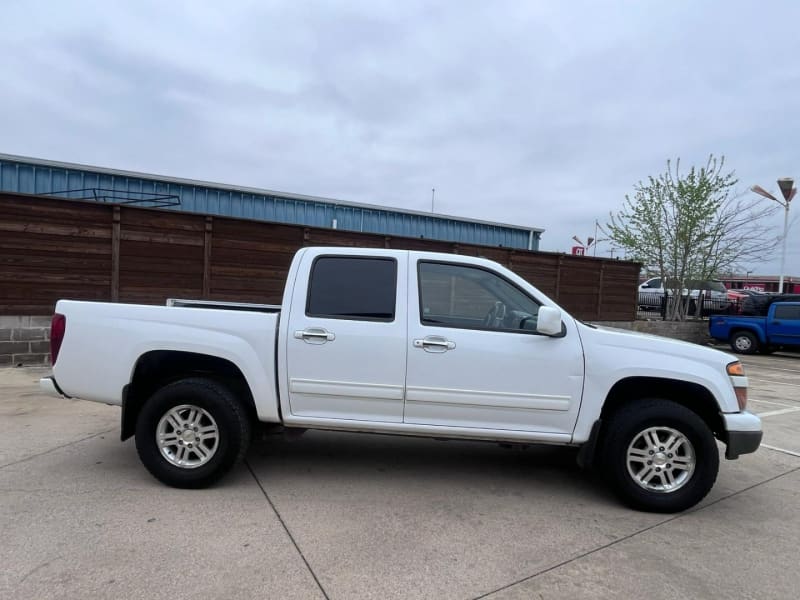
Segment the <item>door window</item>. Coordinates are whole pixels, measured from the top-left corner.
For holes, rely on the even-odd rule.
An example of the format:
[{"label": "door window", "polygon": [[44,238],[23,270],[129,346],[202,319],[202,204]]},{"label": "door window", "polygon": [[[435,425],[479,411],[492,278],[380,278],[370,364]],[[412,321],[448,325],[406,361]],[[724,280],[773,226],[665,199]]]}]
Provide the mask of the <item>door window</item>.
[{"label": "door window", "polygon": [[342,319],[392,322],[395,317],[397,270],[397,262],[393,259],[353,257],[338,257],[324,256],[318,258],[312,266],[306,310],[306,316]]},{"label": "door window", "polygon": [[539,304],[516,286],[497,274],[482,268],[424,261],[419,264],[420,320],[423,325],[535,333]]}]

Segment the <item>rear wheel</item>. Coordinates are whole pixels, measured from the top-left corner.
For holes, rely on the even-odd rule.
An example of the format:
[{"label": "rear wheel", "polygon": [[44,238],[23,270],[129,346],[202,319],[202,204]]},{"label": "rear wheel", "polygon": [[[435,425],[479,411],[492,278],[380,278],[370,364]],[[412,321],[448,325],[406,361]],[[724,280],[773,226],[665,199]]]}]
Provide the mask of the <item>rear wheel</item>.
[{"label": "rear wheel", "polygon": [[170,384],[160,389],[145,403],[138,417],[135,437],[137,450],[143,464],[157,479],[170,486],[182,488],[201,488],[210,485],[221,477],[243,458],[250,441],[250,420],[244,408],[228,388],[212,380],[201,378],[187,378]]},{"label": "rear wheel", "polygon": [[755,354],[759,349],[759,343],[756,337],[752,333],[745,331],[739,331],[732,334],[730,340],[731,347],[735,352],[743,354]]},{"label": "rear wheel", "polygon": [[713,434],[703,420],[692,411],[674,402],[660,399],[646,399],[624,406],[609,419],[602,451],[604,469],[614,490],[623,501],[634,508],[646,511],[671,513],[688,509],[704,498],[716,480],[719,464],[719,454]]}]

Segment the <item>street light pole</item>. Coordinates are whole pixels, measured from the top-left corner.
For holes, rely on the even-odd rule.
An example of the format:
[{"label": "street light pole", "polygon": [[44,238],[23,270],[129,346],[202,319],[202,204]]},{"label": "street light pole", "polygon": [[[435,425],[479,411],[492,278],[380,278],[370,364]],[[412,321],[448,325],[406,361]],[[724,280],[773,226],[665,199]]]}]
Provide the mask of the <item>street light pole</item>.
[{"label": "street light pole", "polygon": [[784,206],[784,230],[782,244],[782,248],[781,269],[779,287],[779,293],[783,293],[784,275],[785,262],[788,231],[788,222],[790,203],[797,191],[794,186],[794,182],[792,178],[783,178],[778,180],[778,184],[785,201]]},{"label": "street light pole", "polygon": [[785,205],[784,218],[784,224],[782,246],[779,286],[779,293],[783,293],[784,285],[784,275],[785,265],[786,249],[788,229],[789,201],[787,201]]},{"label": "street light pole", "polygon": [[794,178],[786,177],[778,180],[777,182],[782,194],[784,201],[780,200],[759,186],[752,186],[751,191],[776,202],[784,207],[784,223],[779,284],[779,293],[783,293],[786,250],[786,244],[788,233],[788,220],[790,204],[798,189],[794,187]]}]

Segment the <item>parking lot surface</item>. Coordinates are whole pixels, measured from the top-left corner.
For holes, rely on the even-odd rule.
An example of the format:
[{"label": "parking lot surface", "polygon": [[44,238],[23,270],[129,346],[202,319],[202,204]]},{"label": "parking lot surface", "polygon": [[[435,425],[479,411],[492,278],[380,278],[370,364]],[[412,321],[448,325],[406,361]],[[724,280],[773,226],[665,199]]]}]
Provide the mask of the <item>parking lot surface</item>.
[{"label": "parking lot surface", "polygon": [[5,598],[415,598],[622,598],[645,595],[649,598],[796,598],[800,583],[797,542],[800,537],[800,356],[778,355],[743,358],[751,382],[750,409],[764,417],[764,447],[736,461],[722,461],[717,485],[697,508],[679,515],[642,514],[620,506],[597,476],[577,469],[574,450],[555,448],[506,449],[491,444],[321,432],[311,432],[295,440],[276,435],[254,444],[244,464],[212,490],[175,490],[157,483],[139,463],[132,440],[119,443],[119,408],[81,401],[51,399],[38,393],[36,382],[45,370],[0,368],[0,597]]}]

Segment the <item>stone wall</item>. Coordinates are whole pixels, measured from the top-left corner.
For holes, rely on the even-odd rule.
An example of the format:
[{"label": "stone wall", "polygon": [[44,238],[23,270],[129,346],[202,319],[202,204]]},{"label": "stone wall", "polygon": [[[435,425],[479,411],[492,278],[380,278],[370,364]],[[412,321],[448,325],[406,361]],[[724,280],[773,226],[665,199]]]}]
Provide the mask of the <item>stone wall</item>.
[{"label": "stone wall", "polygon": [[676,321],[650,320],[636,320],[638,321],[614,322],[591,321],[595,324],[629,330],[697,343],[706,345],[712,341],[708,333],[708,321],[688,321],[684,322]]},{"label": "stone wall", "polygon": [[48,365],[50,358],[50,346],[49,339],[51,318],[44,316],[0,316],[0,367],[43,365]]}]

